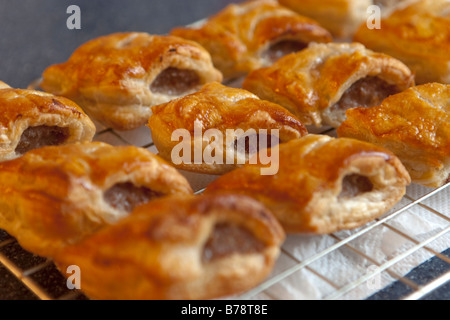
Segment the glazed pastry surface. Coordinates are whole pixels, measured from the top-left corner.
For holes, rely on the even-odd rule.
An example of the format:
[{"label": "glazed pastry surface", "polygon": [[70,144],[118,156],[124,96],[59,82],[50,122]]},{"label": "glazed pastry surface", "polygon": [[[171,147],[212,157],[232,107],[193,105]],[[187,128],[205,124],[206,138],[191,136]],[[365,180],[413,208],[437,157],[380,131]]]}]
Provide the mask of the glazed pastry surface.
[{"label": "glazed pastry surface", "polygon": [[438,187],[450,181],[450,85],[435,83],[431,83],[410,88],[403,92],[388,98],[379,106],[368,108],[358,108],[347,111],[347,118],[337,130],[339,137],[349,137],[369,142],[387,148],[397,155],[408,170],[413,182],[432,187]]},{"label": "glazed pastry surface", "polygon": [[59,146],[45,147],[31,151],[19,158],[0,163],[0,227],[16,238],[23,248],[44,257],[53,257],[57,252],[106,226],[114,223],[126,216],[138,205],[160,197],[175,194],[192,194],[192,190],[186,179],[167,163],[147,150],[131,146],[115,147],[99,142],[91,142]]},{"label": "glazed pastry surface", "polygon": [[343,138],[338,139],[323,135],[310,134],[304,137],[279,145],[279,172],[274,175],[260,175],[261,164],[250,164],[219,177],[206,188],[205,194],[218,192],[247,195],[265,204],[281,223],[287,233],[326,234],[345,229],[357,228],[384,214],[401,199],[405,192],[405,188],[410,182],[410,177],[402,164],[394,154],[384,149],[371,144],[353,139]]},{"label": "glazed pastry surface", "polygon": [[403,91],[414,84],[414,76],[406,65],[398,60],[384,54],[374,52],[365,48],[361,43],[329,43],[327,44],[312,44],[306,49],[300,52],[291,54],[281,59],[271,66],[253,71],[244,80],[243,87],[263,99],[277,103],[286,108],[294,114],[306,125],[338,127],[345,118],[345,110],[359,106],[369,107],[377,105],[388,96]]},{"label": "glazed pastry surface", "polygon": [[95,128],[94,124],[78,105],[68,99],[39,91],[23,89],[17,89],[9,87],[6,83],[0,82],[0,161],[10,160],[18,157],[31,150],[48,145],[61,145],[79,142],[89,142],[93,139],[95,132]]},{"label": "glazed pastry surface", "polygon": [[45,91],[70,98],[75,101],[93,117],[108,126],[117,130],[130,130],[145,125],[151,113],[151,107],[195,91],[204,84],[213,81],[222,81],[222,75],[213,65],[209,53],[197,43],[172,36],[162,36],[136,32],[110,34],[94,39],[80,46],[66,62],[48,67],[43,74],[43,79],[40,85]]},{"label": "glazed pastry surface", "polygon": [[389,16],[381,19],[381,29],[368,29],[364,24],[359,28],[354,38],[355,41],[363,43],[367,48],[388,54],[404,62],[416,75],[416,84],[422,84],[436,82],[450,84],[450,2],[443,0],[421,0],[401,9],[395,11]]},{"label": "glazed pastry surface", "polygon": [[183,27],[172,30],[171,34],[198,42],[210,52],[215,65],[221,71],[226,79],[232,79],[245,75],[250,71],[261,67],[270,65],[275,61],[286,54],[304,49],[311,42],[330,42],[332,38],[329,32],[312,19],[300,15],[280,5],[276,1],[268,0],[250,1],[239,4],[231,4],[215,15],[211,17],[200,27]]},{"label": "glazed pastry surface", "polygon": [[202,195],[198,196],[176,196],[159,199],[136,208],[131,215],[123,219],[116,224],[102,230],[78,244],[68,247],[54,259],[61,270],[66,270],[67,266],[76,264],[82,271],[82,286],[84,292],[93,299],[170,300],[211,299],[236,294],[254,287],[266,278],[272,270],[285,237],[283,230],[271,213],[259,203],[250,198],[237,195]]},{"label": "glazed pastry surface", "polygon": [[[307,130],[297,118],[285,109],[280,106],[270,102],[261,100],[253,94],[245,90],[228,87],[218,83],[211,83],[206,85],[198,92],[153,108],[153,114],[150,118],[148,125],[151,130],[153,140],[161,156],[178,168],[191,171],[213,174],[222,174],[248,162],[252,155],[264,148],[299,138],[307,134]],[[214,159],[209,160],[204,157],[198,162],[195,158],[195,153],[203,155],[207,154],[207,148],[215,149],[208,153],[213,155]],[[182,143],[188,143],[183,149],[189,151],[190,155],[182,154],[178,147]],[[175,162],[175,158],[183,158],[183,161]],[[177,134],[177,132],[185,133],[186,137]],[[209,137],[207,133],[212,131],[213,134]]]}]

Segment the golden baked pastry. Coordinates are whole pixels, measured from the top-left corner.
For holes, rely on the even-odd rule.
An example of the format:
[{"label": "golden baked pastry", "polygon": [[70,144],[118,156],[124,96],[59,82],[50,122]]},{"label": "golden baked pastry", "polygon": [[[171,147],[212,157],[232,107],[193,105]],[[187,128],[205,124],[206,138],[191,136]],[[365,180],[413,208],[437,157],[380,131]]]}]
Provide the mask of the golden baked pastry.
[{"label": "golden baked pastry", "polygon": [[381,20],[381,29],[368,29],[366,25],[361,26],[354,37],[355,41],[363,43],[367,48],[388,54],[404,62],[416,75],[416,84],[422,84],[430,82],[450,83],[450,2],[445,0],[420,0],[403,9],[396,10],[389,16]]},{"label": "golden baked pastry", "polygon": [[271,213],[259,203],[247,197],[236,195],[203,195],[199,196],[175,196],[157,200],[136,208],[131,215],[87,238],[78,244],[68,247],[54,259],[60,270],[66,270],[69,265],[78,265],[82,271],[81,289],[91,299],[172,300],[207,299],[228,296],[251,288],[258,284],[268,276],[279,254],[280,247],[285,237],[283,230]]},{"label": "golden baked pastry", "polygon": [[410,183],[410,177],[398,158],[390,152],[380,147],[361,141],[345,138],[338,139],[323,135],[310,134],[304,137],[279,145],[278,150],[272,152],[279,152],[279,172],[275,175],[260,175],[260,164],[248,164],[218,178],[209,185],[203,193],[208,194],[221,192],[247,195],[263,203],[277,217],[287,233],[325,234],[361,226],[386,213],[405,193],[406,185]]},{"label": "golden baked pastry", "polygon": [[[200,91],[155,107],[148,123],[152,133],[152,139],[161,157],[172,163],[175,167],[186,170],[212,174],[222,174],[248,162],[252,155],[256,154],[260,149],[301,137],[307,134],[307,130],[299,120],[284,108],[271,102],[261,100],[253,94],[243,89],[232,88],[214,82],[205,85]],[[211,155],[210,160],[204,156]],[[197,155],[202,155],[200,160]]]},{"label": "golden baked pastry", "polygon": [[253,92],[261,98],[277,103],[286,108],[298,117],[303,124],[319,126],[326,125],[338,127],[345,118],[345,111],[350,108],[362,106],[368,107],[377,105],[388,96],[403,91],[414,84],[414,77],[410,70],[400,61],[384,54],[374,52],[357,43],[330,43],[326,44],[312,44],[306,49],[300,52],[291,54],[277,61],[274,65],[251,72],[244,81],[243,88]]},{"label": "golden baked pastry", "polygon": [[389,97],[379,106],[368,108],[358,108],[347,111],[347,118],[337,130],[338,135],[342,137],[349,137],[369,142],[386,148],[396,154],[408,170],[413,182],[432,187],[438,187],[450,181],[450,85],[430,83],[411,88],[401,93]]},{"label": "golden baked pastry", "polygon": [[50,146],[31,151],[19,158],[0,163],[0,227],[16,238],[23,248],[37,254],[50,258],[59,250],[80,240],[107,225],[113,223],[127,215],[135,206],[161,196],[175,194],[189,194],[193,192],[186,179],[167,163],[147,150],[131,146],[115,147],[99,142],[92,142],[58,146]]},{"label": "golden baked pastry", "polygon": [[45,91],[70,98],[79,104],[88,114],[112,128],[119,130],[127,130],[136,128],[145,124],[151,114],[151,106],[167,102],[172,99],[195,91],[205,83],[213,81],[222,81],[222,75],[213,65],[209,53],[197,43],[172,36],[161,36],[135,32],[117,33],[96,38],[80,46],[65,63],[51,66],[44,71],[42,81],[40,85]]},{"label": "golden baked pastry", "polygon": [[10,160],[16,158],[29,151],[37,148],[49,145],[59,145],[68,144],[76,142],[87,142],[91,141],[95,133],[95,127],[93,123],[80,107],[68,99],[50,94],[32,90],[16,89],[11,88],[5,82],[0,82],[0,161]]},{"label": "golden baked pastry", "polygon": [[208,19],[205,23],[198,27],[181,27],[173,29],[171,34],[198,42],[210,52],[215,66],[221,71],[226,79],[237,78],[246,74],[250,71],[271,64],[279,58],[289,53],[304,49],[311,42],[330,42],[332,38],[329,32],[312,19],[301,16],[271,0],[262,0],[258,1],[249,1],[239,4],[231,4],[221,11]]},{"label": "golden baked pastry", "polygon": [[328,30],[332,33],[335,38],[347,40],[352,37],[360,25],[366,22],[372,12],[369,10],[371,5],[376,5],[380,8],[380,12],[383,16],[388,14],[398,6],[412,0],[322,0],[318,1],[314,0],[278,0],[279,3],[293,10],[298,13],[312,18],[316,20]]}]

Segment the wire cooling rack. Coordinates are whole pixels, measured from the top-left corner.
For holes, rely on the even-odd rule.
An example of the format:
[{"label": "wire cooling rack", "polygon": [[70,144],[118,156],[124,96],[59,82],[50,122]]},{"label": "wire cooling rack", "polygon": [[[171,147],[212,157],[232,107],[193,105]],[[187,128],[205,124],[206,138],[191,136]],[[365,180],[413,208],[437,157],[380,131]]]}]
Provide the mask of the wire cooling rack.
[{"label": "wire cooling rack", "polygon": [[[390,212],[359,229],[339,232],[323,236],[311,236],[289,235],[282,247],[281,253],[272,273],[264,282],[252,290],[229,298],[246,300],[341,299],[424,299],[432,292],[449,282],[450,278],[450,189],[448,184],[440,188],[432,189],[414,185],[409,185],[405,196]],[[67,287],[65,277],[57,270],[52,261],[32,254],[22,249],[15,239],[0,229],[0,299],[40,299],[44,300],[67,299],[89,299],[79,290],[72,290]],[[125,132],[117,132],[96,122],[97,130],[94,140],[116,145],[133,145],[145,148],[157,155],[157,150],[152,141],[150,129],[145,127]],[[197,193],[201,193],[204,187],[217,177],[180,171],[190,181],[193,188]],[[335,131],[330,129],[319,132],[311,132],[335,136]]]}]

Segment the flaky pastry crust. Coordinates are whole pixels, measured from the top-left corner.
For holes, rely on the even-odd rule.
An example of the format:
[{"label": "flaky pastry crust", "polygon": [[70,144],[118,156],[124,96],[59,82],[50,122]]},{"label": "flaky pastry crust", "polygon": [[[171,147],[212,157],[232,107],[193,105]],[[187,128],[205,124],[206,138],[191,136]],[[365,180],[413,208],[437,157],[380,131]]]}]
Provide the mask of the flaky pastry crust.
[{"label": "flaky pastry crust", "polygon": [[66,62],[48,67],[44,72],[42,81],[40,85],[45,91],[64,96],[76,101],[90,115],[108,126],[118,130],[128,130],[136,128],[145,124],[151,114],[151,106],[163,103],[180,96],[194,92],[203,84],[213,81],[222,81],[222,75],[213,65],[209,53],[197,43],[172,36],[162,36],[136,32],[110,34],[94,39],[80,46]]},{"label": "flaky pastry crust", "polygon": [[312,19],[301,16],[271,0],[262,0],[260,1],[249,1],[239,4],[231,4],[215,15],[211,17],[200,27],[181,27],[173,29],[171,34],[198,42],[210,52],[215,65],[223,74],[226,80],[242,76],[255,69],[272,64],[275,60],[288,52],[301,50],[311,42],[330,42],[332,38],[329,32]]},{"label": "flaky pastry crust", "polygon": [[301,14],[312,18],[316,20],[328,30],[332,33],[334,37],[339,38],[346,39],[352,36],[361,23],[365,20],[367,8],[374,3],[372,0],[323,0],[319,1],[311,0],[278,0],[279,3]]},{"label": "flaky pastry crust", "polygon": [[93,123],[78,105],[68,99],[50,94],[34,90],[16,89],[9,87],[6,83],[0,82],[0,161],[4,161],[16,158],[30,150],[47,145],[57,145],[68,144],[78,142],[88,142],[93,139],[95,132],[95,127]]},{"label": "flaky pastry crust", "polygon": [[398,156],[409,172],[413,182],[430,187],[438,187],[450,181],[450,85],[430,83],[411,88],[388,98],[379,106],[368,108],[358,108],[347,111],[347,118],[337,130],[339,137],[349,137],[369,142],[388,149]]},{"label": "flaky pastry crust", "polygon": [[403,9],[396,10],[389,16],[381,20],[381,29],[370,29],[364,24],[359,28],[353,40],[360,42],[372,50],[388,54],[404,62],[415,74],[417,84],[423,84],[433,82],[450,83],[450,2],[443,0],[420,0]]},{"label": "flaky pastry crust", "polygon": [[338,39],[347,41],[352,38],[357,30],[362,24],[367,25],[367,20],[369,20],[369,24],[372,22],[371,17],[374,13],[378,13],[378,11],[374,11],[372,6],[377,6],[382,17],[387,16],[394,10],[416,0],[323,0],[319,1],[313,0],[279,0],[279,3],[301,14],[312,18],[316,20],[328,30]]},{"label": "flaky pastry crust", "polygon": [[113,223],[127,215],[134,206],[158,197],[174,194],[191,194],[192,190],[186,179],[167,163],[147,150],[131,146],[115,147],[99,142],[92,142],[40,148],[29,152],[20,158],[0,163],[0,227],[16,238],[24,249],[49,258],[69,244],[73,244],[103,227]]},{"label": "flaky pastry crust", "polygon": [[[245,90],[233,88],[214,82],[204,86],[200,91],[155,107],[148,123],[152,133],[152,137],[161,157],[169,161],[178,168],[191,171],[213,174],[222,174],[242,165],[249,160],[251,153],[256,153],[262,145],[258,143],[264,139],[261,129],[267,131],[266,145],[270,148],[273,134],[280,144],[307,135],[307,130],[297,118],[285,109],[280,106],[270,102],[261,100],[253,94]],[[210,129],[214,129],[220,132],[222,136],[221,148],[222,155],[219,148],[215,148],[215,157],[220,158],[218,163],[210,163],[203,158],[200,164],[194,160],[195,151],[196,131],[196,125],[199,131],[203,136]],[[180,129],[186,130],[189,134],[188,144],[191,155],[188,160],[180,163],[174,163],[172,153],[175,147],[180,143],[179,136],[172,137],[175,131]],[[242,130],[242,138],[246,135],[251,136],[253,131],[257,136],[256,145],[248,147],[256,150],[238,149],[236,142],[239,136],[227,141],[227,134],[229,130],[235,131]],[[200,144],[201,154],[203,154],[206,146],[212,147],[212,138],[205,138],[204,142]],[[226,161],[228,156],[233,161]],[[279,130],[276,134],[274,130]]]},{"label": "flaky pastry crust", "polygon": [[203,195],[199,196],[177,196],[160,199],[136,208],[131,215],[115,224],[102,230],[78,244],[68,247],[54,259],[61,270],[66,270],[68,265],[78,265],[82,271],[82,291],[93,299],[172,300],[209,299],[236,294],[255,286],[268,276],[279,254],[280,247],[285,237],[283,230],[271,213],[259,203],[247,197],[236,195]]},{"label": "flaky pastry crust", "polygon": [[206,188],[205,194],[222,192],[247,195],[263,203],[277,217],[287,233],[325,234],[361,226],[384,214],[401,199],[405,192],[405,188],[410,182],[410,177],[398,158],[387,150],[365,142],[344,138],[337,139],[323,135],[310,134],[302,138],[279,145],[279,170],[276,175],[260,175],[261,165],[250,164],[219,177]]},{"label": "flaky pastry crust", "polygon": [[286,108],[294,114],[306,125],[338,127],[345,118],[345,109],[364,105],[369,106],[378,105],[383,99],[391,94],[401,92],[414,84],[414,77],[410,70],[400,61],[384,54],[374,52],[357,43],[329,43],[327,44],[312,44],[305,50],[285,56],[269,67],[259,69],[252,72],[244,79],[243,87],[263,99],[277,103]]}]

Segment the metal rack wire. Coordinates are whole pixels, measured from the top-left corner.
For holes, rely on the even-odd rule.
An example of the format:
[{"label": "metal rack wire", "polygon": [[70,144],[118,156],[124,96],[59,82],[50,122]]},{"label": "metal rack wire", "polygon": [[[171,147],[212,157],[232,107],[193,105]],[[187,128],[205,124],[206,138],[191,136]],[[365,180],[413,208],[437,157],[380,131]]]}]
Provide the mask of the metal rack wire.
[{"label": "metal rack wire", "polygon": [[[400,203],[386,215],[359,229],[318,237],[289,236],[282,248],[281,256],[271,276],[257,287],[234,298],[243,300],[254,299],[369,299],[386,287],[398,282],[405,287],[403,295],[394,299],[422,299],[434,290],[450,281],[450,256],[441,252],[450,248],[450,183],[437,189],[429,189],[411,185]],[[87,299],[81,291],[68,289],[64,278],[50,260],[36,256],[23,250],[11,236],[0,230],[0,269],[5,268],[4,273],[12,275],[11,279],[0,279],[0,284],[15,278],[18,282],[14,288],[15,294],[14,298],[51,300],[58,299]],[[148,128],[142,128],[128,132],[117,132],[97,123],[97,133],[94,139],[115,145],[123,145],[132,144],[157,153]],[[394,245],[399,242],[409,244],[405,249],[388,257],[378,257],[376,244],[372,249],[373,234],[378,235],[382,227],[385,233],[393,233]],[[440,273],[429,279],[419,281],[408,276],[409,272],[423,263],[428,258],[439,259],[444,266]],[[422,219],[425,223],[432,220],[433,232],[418,229],[412,234],[403,228],[401,223],[395,222],[397,218],[409,219],[406,215],[415,215],[411,219]],[[200,175],[182,172],[189,179],[198,194],[209,180]],[[329,129],[317,133],[335,135],[334,131]],[[420,258],[409,262],[417,252],[421,252]],[[308,254],[298,254],[306,247],[310,247]],[[432,246],[436,241],[441,241],[439,248]],[[436,198],[440,201],[438,207],[432,200]],[[406,267],[395,268],[406,261]],[[305,282],[308,293],[303,292]],[[344,264],[339,265],[342,259],[346,259]],[[0,299],[4,298],[0,288]],[[326,272],[332,268],[334,272]]]}]

